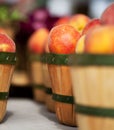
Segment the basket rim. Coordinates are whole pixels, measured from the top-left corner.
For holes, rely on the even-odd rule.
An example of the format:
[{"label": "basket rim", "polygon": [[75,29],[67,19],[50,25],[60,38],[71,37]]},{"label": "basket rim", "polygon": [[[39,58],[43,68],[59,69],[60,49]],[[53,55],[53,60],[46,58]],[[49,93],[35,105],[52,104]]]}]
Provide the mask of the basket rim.
[{"label": "basket rim", "polygon": [[70,54],[59,54],[51,53],[47,53],[46,56],[46,63],[48,64],[61,65],[68,65],[69,55],[72,55]]},{"label": "basket rim", "polygon": [[17,60],[16,53],[17,52],[0,52],[0,64],[8,64],[15,65]]},{"label": "basket rim", "polygon": [[88,105],[90,106],[86,105],[84,105],[79,103],[75,103],[75,111],[79,114],[85,115],[89,116],[102,117],[114,118],[114,108],[113,107],[109,107],[99,106],[101,107],[97,106]]},{"label": "basket rim", "polygon": [[114,66],[114,54],[92,54],[84,53],[82,54],[73,54],[69,56],[68,64],[72,66],[89,66],[87,65],[95,66],[93,65],[98,66]]}]

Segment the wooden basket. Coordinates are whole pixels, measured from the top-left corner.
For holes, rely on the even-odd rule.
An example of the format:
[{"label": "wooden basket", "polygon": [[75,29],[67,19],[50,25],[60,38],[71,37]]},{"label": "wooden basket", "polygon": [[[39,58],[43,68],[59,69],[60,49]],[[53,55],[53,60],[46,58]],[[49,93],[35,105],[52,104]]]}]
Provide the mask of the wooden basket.
[{"label": "wooden basket", "polygon": [[76,126],[76,119],[75,117],[76,115],[74,111],[73,95],[72,92],[72,85],[71,80],[69,67],[67,65],[67,55],[62,55],[50,54],[50,56],[48,60],[49,65],[48,65],[50,77],[51,77],[52,88],[53,94],[53,98],[55,101],[55,109],[57,117],[60,123],[71,126]]},{"label": "wooden basket", "polygon": [[79,129],[80,130],[102,130],[100,129],[107,130],[114,130],[114,100],[113,102],[114,94],[114,55],[103,55],[77,54],[79,55],[74,55],[71,57],[70,64],[72,64],[71,71],[72,78],[73,84],[73,90],[75,99],[76,107],[77,118]]},{"label": "wooden basket", "polygon": [[45,102],[45,91],[43,83],[43,76],[42,63],[39,58],[39,55],[32,55],[32,59],[30,64],[32,64],[30,66],[31,76],[33,87],[33,92],[35,101],[37,101],[43,103]]},{"label": "wooden basket", "polygon": [[45,87],[46,91],[45,89],[46,95],[45,102],[48,110],[51,112],[55,112],[55,108],[54,101],[52,98],[52,89],[51,85],[52,87],[51,82],[48,69],[48,65],[45,63],[43,63],[43,69],[44,79],[44,83]]},{"label": "wooden basket", "polygon": [[7,102],[8,98],[9,90],[12,77],[14,70],[14,65],[16,61],[16,58],[15,53],[10,53],[0,52],[0,122],[2,122],[6,113]]}]

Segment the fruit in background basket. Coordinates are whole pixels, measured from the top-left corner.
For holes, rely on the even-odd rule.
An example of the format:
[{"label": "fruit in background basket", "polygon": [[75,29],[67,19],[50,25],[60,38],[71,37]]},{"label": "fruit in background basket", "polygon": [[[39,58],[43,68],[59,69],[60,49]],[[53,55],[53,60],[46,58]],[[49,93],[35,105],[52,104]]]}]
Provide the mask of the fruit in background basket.
[{"label": "fruit in background basket", "polygon": [[70,18],[71,17],[65,16],[60,18],[56,21],[55,26],[63,24],[67,24],[69,22]]},{"label": "fruit in background basket", "polygon": [[77,14],[75,15],[74,15],[70,18],[69,23],[70,25],[74,27],[74,28],[80,32],[82,32],[82,31],[87,24],[90,20],[91,19],[87,16],[83,14]]},{"label": "fruit in background basket", "polygon": [[82,35],[87,34],[87,32],[91,29],[95,27],[97,27],[101,25],[101,20],[96,18],[97,19],[92,19],[85,27],[82,32]]},{"label": "fruit in background basket", "polygon": [[92,30],[88,32],[85,38],[85,49],[84,47],[85,52],[90,53],[96,53],[103,54],[107,53],[110,54],[114,53],[114,26],[108,25],[104,26],[102,26],[97,28],[93,28]]},{"label": "fruit in background basket", "polygon": [[16,50],[15,44],[13,40],[7,35],[4,33],[0,33],[0,52],[15,52]]},{"label": "fruit in background basket", "polygon": [[114,3],[113,3],[109,5],[104,11],[101,16],[101,20],[103,24],[114,24]]},{"label": "fruit in background basket", "polygon": [[71,26],[67,24],[63,24],[63,25],[56,26],[51,29],[53,30],[51,30],[49,35],[48,42],[50,52],[58,54],[67,54],[74,53],[75,51],[76,44],[80,36],[80,33],[77,31]]},{"label": "fruit in background basket", "polygon": [[43,28],[36,30],[31,36],[29,39],[28,43],[28,47],[30,51],[31,52],[40,54],[44,52],[44,45],[48,36],[49,32],[47,28]]}]

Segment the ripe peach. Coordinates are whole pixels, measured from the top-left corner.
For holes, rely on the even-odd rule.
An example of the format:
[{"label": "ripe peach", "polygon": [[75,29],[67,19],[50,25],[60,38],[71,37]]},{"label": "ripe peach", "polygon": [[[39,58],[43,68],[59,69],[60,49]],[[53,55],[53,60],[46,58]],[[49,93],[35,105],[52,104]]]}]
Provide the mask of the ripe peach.
[{"label": "ripe peach", "polygon": [[82,32],[82,31],[87,24],[90,20],[91,19],[87,16],[83,14],[77,14],[75,15],[74,15],[70,18],[69,23],[70,25],[74,27],[74,28],[80,32]]},{"label": "ripe peach", "polygon": [[101,26],[101,22],[100,19],[95,18],[97,19],[92,19],[85,27],[82,32],[82,34],[80,38],[77,43],[76,47],[76,51],[75,49],[76,53],[82,53],[84,51],[85,41],[85,37],[88,32],[93,28],[95,28]]},{"label": "ripe peach", "polygon": [[0,52],[15,52],[16,51],[16,47],[14,42],[9,36],[4,33],[0,33]]},{"label": "ripe peach", "polygon": [[80,53],[84,52],[85,40],[85,36],[87,35],[82,35],[77,42],[75,51],[76,53]]},{"label": "ripe peach", "polygon": [[93,28],[92,30],[88,32],[85,38],[85,46],[84,50],[85,52],[94,53],[104,54],[105,53],[111,54],[114,53],[114,26],[108,25],[104,26],[101,26],[97,28]]},{"label": "ripe peach", "polygon": [[114,24],[114,3],[113,3],[109,5],[104,11],[101,16],[101,20],[103,24]]},{"label": "ripe peach", "polygon": [[92,19],[85,27],[82,32],[82,35],[87,34],[88,31],[94,27],[97,27],[101,25],[101,20],[96,18],[94,19]]},{"label": "ripe peach", "polygon": [[50,52],[60,54],[67,54],[74,53],[75,51],[76,44],[80,36],[80,33],[77,31],[71,26],[67,24],[62,24],[64,25],[61,25],[53,27],[49,35],[48,42]]},{"label": "ripe peach", "polygon": [[28,47],[31,52],[40,54],[44,52],[44,45],[48,36],[49,32],[48,29],[44,28],[39,28],[41,29],[36,30],[31,36],[29,39],[28,43]]}]

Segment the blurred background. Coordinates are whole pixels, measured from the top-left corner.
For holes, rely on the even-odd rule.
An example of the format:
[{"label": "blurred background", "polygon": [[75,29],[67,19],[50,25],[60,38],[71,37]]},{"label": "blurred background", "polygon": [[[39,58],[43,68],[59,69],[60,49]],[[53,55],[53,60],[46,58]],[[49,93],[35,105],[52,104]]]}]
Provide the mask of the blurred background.
[{"label": "blurred background", "polygon": [[92,18],[99,18],[101,14],[104,10],[110,3],[114,1],[114,0],[0,0],[0,28],[1,28],[5,29],[8,34],[9,35],[13,38],[16,44],[17,50],[17,55],[18,59],[14,75],[12,80],[10,92],[10,96],[13,97],[28,97],[32,98],[32,92],[30,80],[28,74],[28,62],[27,47],[27,43],[28,39],[33,32],[38,29],[42,27],[46,27],[50,30],[58,19],[64,16],[69,16],[78,13],[82,13],[87,15],[91,17]]}]

